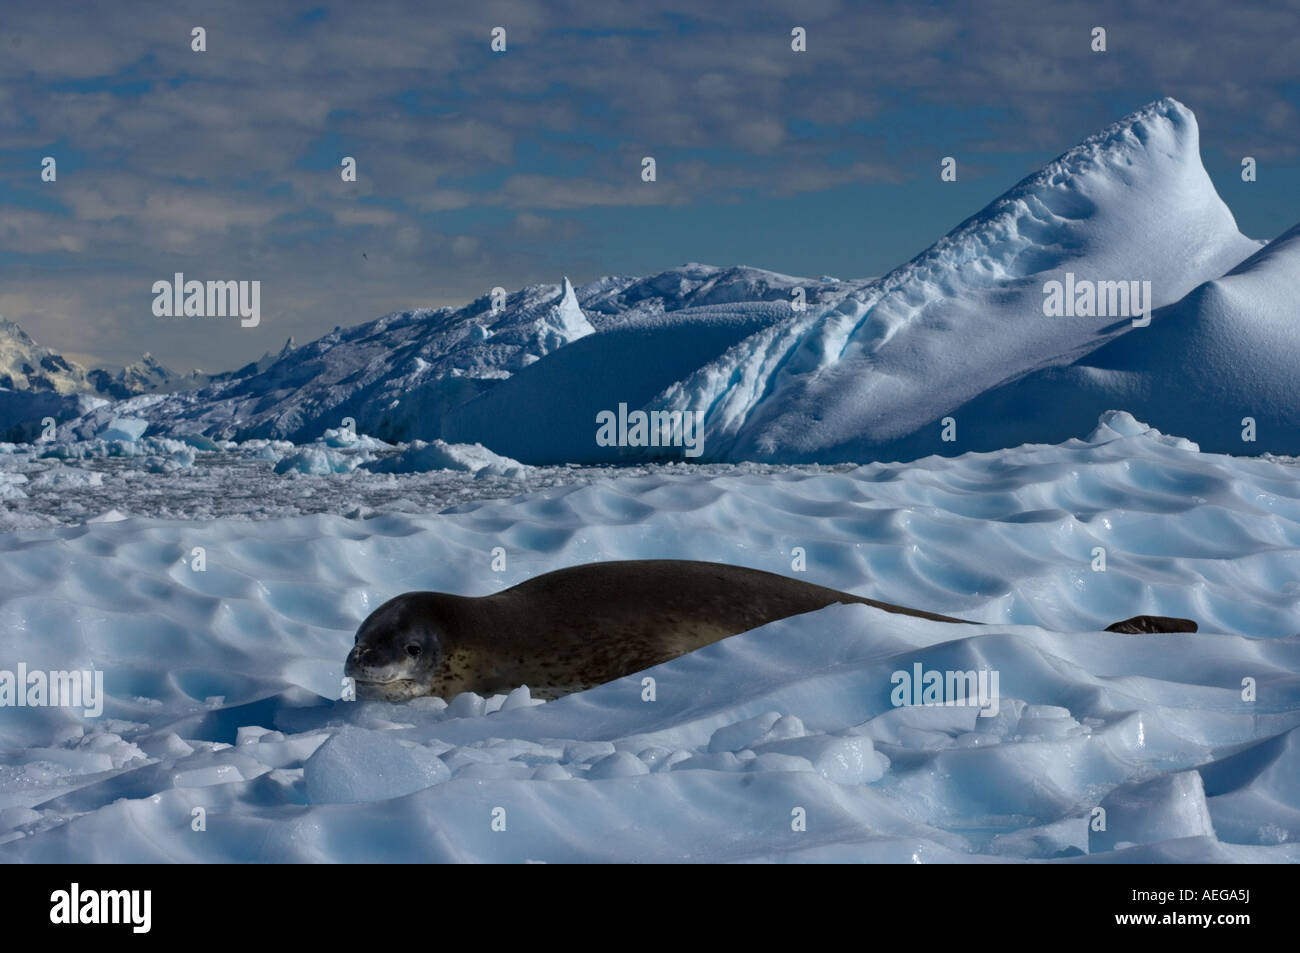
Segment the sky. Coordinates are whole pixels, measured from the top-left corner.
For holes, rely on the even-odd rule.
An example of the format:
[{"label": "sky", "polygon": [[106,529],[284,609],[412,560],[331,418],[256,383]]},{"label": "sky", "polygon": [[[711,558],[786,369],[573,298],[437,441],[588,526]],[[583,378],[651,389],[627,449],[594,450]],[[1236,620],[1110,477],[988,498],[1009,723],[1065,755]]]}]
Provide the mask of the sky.
[{"label": "sky", "polygon": [[[1173,95],[1199,118],[1203,162],[1245,234],[1270,240],[1300,220],[1300,0],[1165,4],[989,2],[594,2],[136,3],[5,0],[0,26],[0,316],[17,322],[41,343],[89,365],[128,363],[147,351],[176,370],[233,368],[295,337],[299,342],[394,311],[464,304],[493,288],[656,272],[690,261],[753,265],[797,276],[873,277],[903,262],[1079,140],[1154,99]],[[261,321],[155,317],[153,284],[178,272],[188,279],[261,281]],[[957,158],[957,182],[939,181],[944,156]],[[1240,181],[1243,155],[1259,163],[1256,182]],[[357,181],[341,180],[342,157],[357,159]],[[41,181],[42,159],[56,159],[56,181]],[[656,160],[656,182],[641,180],[645,155]],[[1090,49],[1097,26],[1106,28],[1106,52]],[[791,49],[795,27],[806,30],[806,52]],[[495,27],[505,29],[505,52],[490,48]],[[205,29],[206,51],[192,50],[194,27]]]}]

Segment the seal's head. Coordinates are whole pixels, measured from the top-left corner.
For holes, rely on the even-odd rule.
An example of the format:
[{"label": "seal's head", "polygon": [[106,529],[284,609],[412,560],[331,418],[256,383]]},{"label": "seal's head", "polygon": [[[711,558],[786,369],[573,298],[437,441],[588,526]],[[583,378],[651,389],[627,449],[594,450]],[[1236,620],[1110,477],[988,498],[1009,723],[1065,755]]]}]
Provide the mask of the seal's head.
[{"label": "seal's head", "polygon": [[358,629],[354,646],[346,660],[345,675],[355,680],[358,697],[395,701],[430,694],[432,681],[442,664],[448,649],[448,634],[445,626],[439,622],[435,593],[406,593],[383,604],[364,620]]}]

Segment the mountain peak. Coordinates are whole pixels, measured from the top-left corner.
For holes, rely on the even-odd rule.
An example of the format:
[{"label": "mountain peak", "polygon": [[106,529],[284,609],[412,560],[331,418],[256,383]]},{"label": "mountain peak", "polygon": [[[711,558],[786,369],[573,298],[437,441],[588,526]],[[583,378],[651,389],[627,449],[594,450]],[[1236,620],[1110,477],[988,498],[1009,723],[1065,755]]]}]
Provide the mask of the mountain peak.
[{"label": "mountain peak", "polygon": [[26,346],[30,347],[35,346],[34,340],[17,323],[7,319],[0,318],[0,333]]},{"label": "mountain peak", "polygon": [[574,289],[566,275],[562,282],[561,293],[550,314],[546,315],[538,324],[541,334],[540,343],[547,352],[592,333],[594,329],[588,320],[577,300]]},{"label": "mountain peak", "polygon": [[1170,96],[1165,96],[1150,102],[1136,109],[1128,115],[1116,121],[1097,135],[1102,137],[1110,130],[1134,125],[1140,122],[1158,118],[1164,118],[1177,123],[1190,124],[1194,126],[1196,122],[1194,113],[1180,101]]},{"label": "mountain peak", "polygon": [[1083,140],[1030,179],[1049,177],[1053,173],[1067,170],[1079,172],[1103,156],[1119,153],[1158,149],[1168,155],[1178,154],[1199,166],[1199,129],[1193,112],[1176,99],[1165,97],[1143,106]]}]

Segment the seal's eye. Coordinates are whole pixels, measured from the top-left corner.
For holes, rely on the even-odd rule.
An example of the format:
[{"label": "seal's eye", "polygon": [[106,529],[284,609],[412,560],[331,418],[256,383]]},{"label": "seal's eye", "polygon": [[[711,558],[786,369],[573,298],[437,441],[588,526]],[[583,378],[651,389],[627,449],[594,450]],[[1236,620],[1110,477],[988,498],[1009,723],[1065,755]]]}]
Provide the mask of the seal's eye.
[{"label": "seal's eye", "polygon": [[421,649],[419,645],[415,644],[409,644],[406,648],[407,655],[413,658],[418,658],[421,653]]}]

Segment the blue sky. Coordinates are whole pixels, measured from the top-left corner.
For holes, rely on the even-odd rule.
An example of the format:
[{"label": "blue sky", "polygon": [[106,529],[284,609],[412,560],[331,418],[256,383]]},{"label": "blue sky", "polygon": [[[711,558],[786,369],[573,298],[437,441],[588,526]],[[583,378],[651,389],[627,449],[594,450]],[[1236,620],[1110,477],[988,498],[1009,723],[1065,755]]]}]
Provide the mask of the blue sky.
[{"label": "blue sky", "polygon": [[[462,304],[494,287],[654,272],[687,261],[752,265],[798,275],[869,276],[900,264],[1081,138],[1164,94],[1183,100],[1199,118],[1203,161],[1245,234],[1269,240],[1300,219],[1300,2],[1188,3],[1166,8],[1134,4],[749,2],[740,3],[222,3],[134,4],[6,3],[0,43],[0,315],[20,323],[40,342],[89,363],[134,361],[145,349],[177,369],[233,367],[296,336],[300,341],[395,310]],[[263,321],[256,329],[218,321],[166,321],[153,316],[151,285],[180,271],[193,278],[261,280]],[[960,161],[957,183],[939,182],[939,159],[949,154]],[[357,157],[359,181],[340,181],[339,159]],[[1240,182],[1243,155],[1259,160],[1258,182]],[[657,158],[658,182],[640,181],[640,158]],[[58,160],[58,181],[40,182],[40,159]],[[1107,53],[1089,49],[1092,27],[1107,28]],[[807,29],[808,52],[789,49],[794,26]],[[494,26],[507,29],[507,52],[488,48]],[[207,30],[207,52],[189,48],[194,26]]]}]

